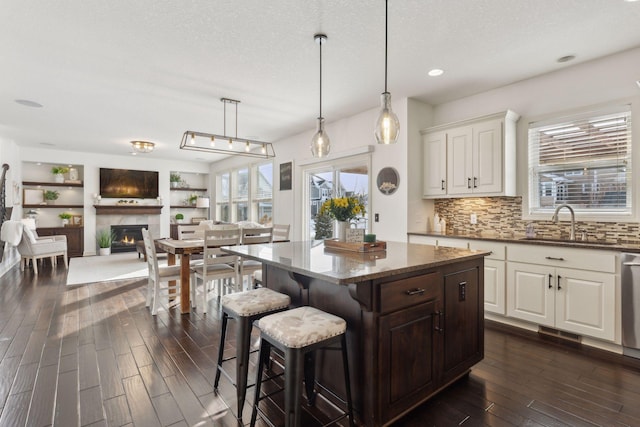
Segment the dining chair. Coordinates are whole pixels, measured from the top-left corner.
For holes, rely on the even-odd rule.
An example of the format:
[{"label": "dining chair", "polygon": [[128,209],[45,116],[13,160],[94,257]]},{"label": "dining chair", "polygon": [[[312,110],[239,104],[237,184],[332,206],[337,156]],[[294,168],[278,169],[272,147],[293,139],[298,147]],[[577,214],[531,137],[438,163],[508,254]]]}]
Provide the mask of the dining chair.
[{"label": "dining chair", "polygon": [[[255,228],[242,228],[242,238],[241,245],[267,243],[273,243],[273,227],[257,227]],[[240,271],[241,283],[244,284],[244,278],[247,277],[250,284],[251,282],[250,277],[257,271],[262,271],[262,262],[251,260],[241,258],[240,263]]]},{"label": "dining chair", "polygon": [[[211,283],[217,280],[217,295],[221,296],[223,291],[222,280],[231,281],[235,285],[232,290],[237,291],[237,284],[239,283],[238,256],[226,253],[219,248],[222,246],[231,246],[240,244],[241,235],[238,228],[233,229],[219,230],[207,230],[204,234],[204,249],[203,264],[192,267],[191,292],[192,307],[196,307],[197,295],[199,291],[202,298],[203,308],[202,312],[206,314],[210,291],[212,290]],[[198,284],[199,280],[203,283],[200,291]],[[226,285],[224,287],[228,289],[232,286]]]},{"label": "dining chair", "polygon": [[273,224],[273,242],[284,241],[289,241],[290,224]]},{"label": "dining chair", "polygon": [[[147,262],[149,271],[148,280],[146,306],[151,306],[151,311],[152,315],[156,315],[160,306],[164,306],[167,310],[179,304],[180,286],[180,265],[168,266],[159,266],[154,240],[151,237],[150,232],[146,229],[142,229],[143,240],[147,257]],[[175,286],[169,283],[175,281]]]}]

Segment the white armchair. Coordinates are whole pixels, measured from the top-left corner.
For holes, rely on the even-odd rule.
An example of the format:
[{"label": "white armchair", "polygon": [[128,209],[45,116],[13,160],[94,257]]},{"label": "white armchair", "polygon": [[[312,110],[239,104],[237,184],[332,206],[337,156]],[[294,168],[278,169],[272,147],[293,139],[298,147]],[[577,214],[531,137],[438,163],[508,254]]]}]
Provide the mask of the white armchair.
[{"label": "white armchair", "polygon": [[63,235],[58,235],[42,237],[38,237],[34,227],[33,230],[28,223],[23,225],[22,238],[17,248],[21,256],[21,271],[24,271],[24,268],[28,263],[30,259],[34,270],[34,274],[38,274],[37,259],[50,258],[53,267],[57,266],[57,256],[63,256],[65,268],[68,268],[67,243],[67,238]]}]

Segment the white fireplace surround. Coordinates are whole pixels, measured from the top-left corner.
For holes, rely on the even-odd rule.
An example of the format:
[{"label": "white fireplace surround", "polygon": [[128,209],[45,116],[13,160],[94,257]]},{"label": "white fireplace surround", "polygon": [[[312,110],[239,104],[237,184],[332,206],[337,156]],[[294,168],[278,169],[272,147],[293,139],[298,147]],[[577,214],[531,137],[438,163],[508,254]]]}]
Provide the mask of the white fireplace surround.
[{"label": "white fireplace surround", "polygon": [[160,225],[161,215],[96,215],[96,232],[98,233],[104,229],[109,230],[111,225],[143,225],[147,224],[150,232],[153,237],[156,238],[160,237],[161,228]]}]

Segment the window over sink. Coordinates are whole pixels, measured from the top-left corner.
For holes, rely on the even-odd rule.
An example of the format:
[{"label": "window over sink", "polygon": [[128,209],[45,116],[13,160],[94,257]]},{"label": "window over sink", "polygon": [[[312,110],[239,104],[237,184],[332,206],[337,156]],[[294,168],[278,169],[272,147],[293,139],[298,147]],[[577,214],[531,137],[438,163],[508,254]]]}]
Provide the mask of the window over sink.
[{"label": "window over sink", "polygon": [[538,214],[550,217],[558,205],[571,204],[578,217],[598,219],[627,220],[632,216],[632,159],[631,155],[632,127],[631,105],[621,106],[543,121],[530,123],[528,130],[528,212],[531,217]]}]

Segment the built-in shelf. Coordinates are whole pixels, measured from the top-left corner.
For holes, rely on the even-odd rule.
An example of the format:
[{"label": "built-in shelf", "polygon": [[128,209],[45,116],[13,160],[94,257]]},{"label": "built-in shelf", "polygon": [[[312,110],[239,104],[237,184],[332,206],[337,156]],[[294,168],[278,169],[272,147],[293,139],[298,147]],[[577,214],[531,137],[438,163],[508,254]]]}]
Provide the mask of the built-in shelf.
[{"label": "built-in shelf", "polygon": [[25,204],[24,203],[23,208],[34,208],[38,209],[42,208],[47,209],[83,209],[85,205],[65,204]]},{"label": "built-in shelf", "polygon": [[60,187],[77,187],[81,188],[83,187],[83,183],[64,183],[50,182],[28,181],[24,181],[22,182],[23,186],[37,186]]},{"label": "built-in shelf", "polygon": [[194,205],[171,205],[170,208],[173,209],[207,209],[205,208],[200,208]]},{"label": "built-in shelf", "polygon": [[175,188],[171,188],[171,191],[180,191],[199,192],[205,192],[208,190],[205,188],[200,188],[182,187],[179,187]]},{"label": "built-in shelf", "polygon": [[96,215],[160,215],[163,206],[159,205],[134,205],[130,206],[124,205],[93,205],[96,210]]}]

